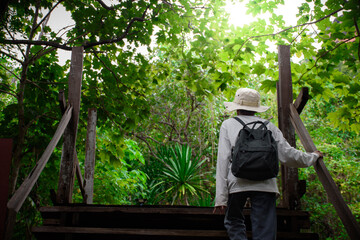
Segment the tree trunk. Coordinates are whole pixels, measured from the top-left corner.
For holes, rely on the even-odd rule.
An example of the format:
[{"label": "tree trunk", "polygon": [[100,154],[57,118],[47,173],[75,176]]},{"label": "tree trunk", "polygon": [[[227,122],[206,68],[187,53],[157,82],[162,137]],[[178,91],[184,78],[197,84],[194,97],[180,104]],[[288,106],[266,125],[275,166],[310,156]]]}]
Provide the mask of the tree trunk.
[{"label": "tree trunk", "polygon": [[26,83],[27,69],[28,71],[28,65],[24,64],[23,66],[20,83],[18,91],[18,134],[16,143],[13,155],[12,170],[10,178],[9,190],[11,195],[13,194],[16,188],[17,178],[18,180],[19,170],[21,165],[22,153],[24,145],[26,132],[25,124],[24,103],[24,95]]},{"label": "tree trunk", "polygon": [[[28,70],[30,62],[29,59],[31,46],[32,45],[28,44],[26,50],[23,63],[22,61],[22,71],[17,95],[18,103],[18,134],[17,141],[15,141],[15,147],[13,155],[12,169],[10,179],[9,188],[10,196],[15,192],[16,186],[17,181],[21,164],[23,148],[24,146],[26,133],[29,126],[26,126],[25,121],[24,100],[24,96]],[[29,36],[29,40],[32,40],[35,34],[40,5],[40,1],[38,1],[36,6],[35,13],[32,24],[32,28]]]}]

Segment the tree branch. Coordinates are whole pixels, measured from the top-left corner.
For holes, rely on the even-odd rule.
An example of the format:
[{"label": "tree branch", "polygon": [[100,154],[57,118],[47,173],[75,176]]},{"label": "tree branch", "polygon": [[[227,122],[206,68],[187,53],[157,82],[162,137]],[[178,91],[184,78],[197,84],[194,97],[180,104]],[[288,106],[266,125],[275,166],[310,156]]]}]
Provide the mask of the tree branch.
[{"label": "tree branch", "polygon": [[160,124],[166,125],[170,127],[172,129],[179,135],[181,134],[179,133],[174,125],[170,123],[162,121],[157,122]]},{"label": "tree branch", "polygon": [[143,11],[142,17],[135,17],[131,19],[128,25],[125,30],[121,36],[111,39],[103,40],[104,41],[95,42],[91,43],[83,44],[84,49],[85,49],[99,45],[101,45],[113,43],[118,42],[124,39],[128,34],[131,29],[133,24],[138,21],[140,22],[144,22],[147,11],[149,7],[147,7],[144,12]]},{"label": "tree branch", "polygon": [[145,95],[141,93],[140,93],[134,89],[132,89],[130,88],[120,81],[120,80],[117,76],[115,72],[109,67],[108,67],[104,61],[102,61],[102,60],[94,50],[92,48],[92,54],[93,52],[96,57],[108,71],[110,71],[113,76],[118,84],[120,83],[121,85],[127,89],[127,90],[132,91],[136,93],[140,96],[145,97]]},{"label": "tree branch", "polygon": [[44,116],[48,113],[45,113],[41,114],[32,119],[29,123],[24,126],[25,131],[27,131],[30,127],[30,126],[36,122],[37,120],[43,116]]},{"label": "tree branch", "polygon": [[[66,26],[62,28],[59,30],[58,31],[56,35],[56,36],[62,31],[68,28],[76,26],[74,25],[76,24],[73,24]],[[59,36],[61,37],[67,32],[64,32],[64,33]],[[79,35],[82,36],[84,35]]]},{"label": "tree branch", "polygon": [[[34,62],[38,59],[47,54],[57,49],[56,47],[53,47],[48,49],[44,48],[40,50],[35,54],[33,55],[29,61],[30,63]],[[87,35],[90,32],[86,32],[81,35],[74,38],[64,44],[65,45],[71,44],[72,43],[77,39],[82,37],[83,36]]]},{"label": "tree branch", "polygon": [[65,0],[59,0],[52,8],[36,26],[34,29],[34,31],[49,17],[52,12],[60,3],[64,1]]},{"label": "tree branch", "polygon": [[[357,23],[356,18],[354,18],[354,23],[358,37],[360,34],[360,32],[359,27]],[[358,49],[358,57],[360,61],[360,42],[359,40]]]},{"label": "tree branch", "polygon": [[[174,10],[173,5],[177,6],[176,7],[185,9],[185,7],[181,5],[176,5],[178,4],[171,3],[165,0],[162,0],[162,2],[172,8],[172,10]],[[209,8],[204,6],[201,6],[197,7],[190,7],[190,9],[209,9]]]},{"label": "tree branch", "polygon": [[110,6],[108,6],[101,0],[96,0],[101,6],[107,10],[114,10],[115,9],[114,6],[108,7]]},{"label": "tree branch", "polygon": [[2,86],[6,87],[9,91],[10,92],[14,94],[15,96],[17,94],[16,91],[12,90],[9,86],[8,84],[4,83],[0,83]]},{"label": "tree branch", "polygon": [[21,64],[22,64],[22,61],[19,59],[13,56],[8,53],[4,52],[1,50],[0,49],[0,53],[5,55],[14,60]]},{"label": "tree branch", "polygon": [[[148,9],[150,8],[148,6],[143,13],[141,17],[135,17],[131,19],[125,30],[121,36],[111,39],[109,39],[101,41],[89,43],[84,43],[83,45],[84,49],[90,48],[95,46],[108,44],[118,42],[124,39],[129,33],[131,29],[133,24],[138,21],[141,22],[145,21],[145,17]],[[51,41],[43,41],[27,40],[23,39],[19,40],[13,39],[12,40],[8,39],[3,39],[5,40],[0,40],[0,43],[7,44],[13,44],[18,45],[22,44],[35,45],[40,45],[49,46],[61,49],[70,51],[73,48],[65,44],[61,44],[57,42]]]},{"label": "tree branch", "polygon": [[13,44],[18,45],[22,44],[37,45],[51,46],[57,48],[63,49],[64,50],[68,50],[68,51],[72,50],[72,47],[68,46],[65,44],[61,44],[57,42],[49,41],[45,41],[27,40],[15,40],[3,39],[5,40],[0,40],[0,43],[7,44]]},{"label": "tree branch", "polygon": [[188,114],[187,120],[186,123],[184,130],[184,133],[187,139],[187,135],[186,132],[190,124],[191,116],[192,118],[192,113],[194,112],[198,105],[196,105],[196,99],[194,95],[188,90],[190,89],[187,89],[187,93],[191,101],[190,106],[191,104],[191,109],[189,109]]},{"label": "tree branch", "polygon": [[26,79],[26,82],[28,82],[32,84],[36,87],[45,92],[48,92],[48,90],[46,90],[40,87],[39,85],[32,81],[28,79]]},{"label": "tree branch", "polygon": [[297,80],[300,81],[303,77],[303,76],[309,72],[314,68],[317,66],[318,61],[330,52],[334,51],[336,49],[342,45],[358,37],[360,37],[360,35],[356,35],[358,36],[355,36],[349,39],[347,39],[338,44],[333,48],[325,52],[319,57],[316,60],[313,66],[301,75],[299,79]]},{"label": "tree branch", "polygon": [[[295,42],[298,37],[301,36],[302,33],[306,30],[309,25],[308,25],[304,27],[298,34],[291,42],[290,45],[294,42]],[[314,28],[313,29],[316,33],[318,35]],[[310,26],[312,26],[311,24]]]},{"label": "tree branch", "polygon": [[0,64],[0,66],[4,68],[4,69],[10,73],[16,78],[19,80],[20,80],[20,77],[19,77],[12,71],[2,64]]},{"label": "tree branch", "polygon": [[341,8],[337,10],[315,21],[302,24],[295,26],[290,27],[282,30],[275,33],[267,34],[262,35],[252,36],[246,39],[242,45],[241,45],[239,49],[236,53],[234,57],[234,58],[238,55],[240,51],[247,42],[252,39],[257,38],[272,36],[275,36],[279,34],[295,28],[301,27],[303,26],[315,24],[343,10],[345,8]]},{"label": "tree branch", "polygon": [[0,92],[2,92],[12,96],[16,98],[18,97],[14,94],[1,89],[0,88]]},{"label": "tree branch", "polygon": [[163,160],[159,158],[158,157],[154,151],[153,150],[150,144],[147,140],[148,138],[154,141],[158,144],[160,144],[159,142],[149,137],[144,137],[139,135],[135,133],[133,133],[135,137],[143,141],[147,146],[149,150],[151,155],[155,158],[161,161]]},{"label": "tree branch", "polygon": [[[8,30],[6,26],[5,28],[7,32],[13,41],[14,40],[16,39],[14,37],[9,30]],[[18,47],[19,51],[23,56],[25,59],[25,54],[19,46],[17,44],[17,49]],[[22,63],[22,61],[19,62]]]},{"label": "tree branch", "polygon": [[[40,0],[38,0],[36,4],[35,14],[33,20],[32,26],[29,36],[29,40],[32,40],[35,34],[37,26],[36,25],[37,19],[39,15],[40,4]],[[30,50],[30,46],[28,44],[28,47],[27,52],[31,51]],[[28,56],[28,54],[25,55]]]}]

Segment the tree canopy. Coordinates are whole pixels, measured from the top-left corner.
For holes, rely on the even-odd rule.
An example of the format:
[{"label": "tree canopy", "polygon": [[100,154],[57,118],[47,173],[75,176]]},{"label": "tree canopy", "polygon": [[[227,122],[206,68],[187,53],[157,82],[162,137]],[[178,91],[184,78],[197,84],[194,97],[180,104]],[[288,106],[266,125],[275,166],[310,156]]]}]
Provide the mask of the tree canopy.
[{"label": "tree canopy", "polygon": [[[358,0],[305,0],[298,6],[297,25],[289,25],[277,9],[285,0],[246,0],[247,13],[255,17],[266,14],[267,18],[259,18],[241,27],[229,24],[225,5],[237,1],[205,0],[126,0],[122,1],[108,0],[7,0],[1,9],[0,40],[0,133],[1,137],[14,139],[11,191],[15,190],[18,183],[28,173],[48,144],[61,116],[57,100],[59,91],[67,89],[68,62],[64,65],[60,65],[58,50],[71,51],[72,47],[84,46],[84,59],[80,125],[85,126],[88,107],[98,108],[98,122],[97,157],[102,163],[98,171],[112,174],[114,166],[121,166],[121,174],[116,175],[114,179],[124,179],[130,192],[135,192],[140,188],[142,194],[146,194],[144,175],[139,166],[146,164],[154,169],[161,169],[161,149],[167,149],[175,143],[188,146],[201,156],[206,169],[211,172],[216,157],[216,142],[219,124],[226,117],[221,104],[224,99],[231,100],[236,89],[245,85],[261,91],[266,103],[274,106],[269,115],[276,115],[274,96],[278,79],[278,58],[274,45],[290,45],[292,58],[292,77],[295,94],[303,87],[309,87],[314,106],[310,109],[354,146],[353,140],[360,131],[360,40],[359,19],[360,5]],[[53,12],[61,7],[70,15],[75,24],[56,30],[48,22]],[[78,146],[79,157],[83,156],[82,146],[86,137],[85,128],[79,127]],[[44,176],[55,181],[54,173],[48,168]],[[148,177],[158,178],[155,172],[147,172]],[[55,150],[54,159],[59,159],[61,153]],[[130,203],[131,199],[121,199],[121,203]],[[99,199],[107,194],[100,192]],[[356,157],[359,153],[355,150],[352,154]],[[308,124],[316,129],[316,123]],[[57,168],[55,163],[50,163],[52,167]],[[117,198],[107,200],[113,203]],[[143,153],[146,160],[139,157]]]}]

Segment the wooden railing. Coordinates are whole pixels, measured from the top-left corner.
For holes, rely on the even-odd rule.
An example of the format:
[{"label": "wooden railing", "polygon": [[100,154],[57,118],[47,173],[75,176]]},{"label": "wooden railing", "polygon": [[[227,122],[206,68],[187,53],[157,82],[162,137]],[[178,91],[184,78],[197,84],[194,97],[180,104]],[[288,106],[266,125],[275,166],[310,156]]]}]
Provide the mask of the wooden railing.
[{"label": "wooden railing", "polygon": [[67,105],[63,91],[59,92],[59,99],[60,108],[63,114],[62,118],[54,135],[44,152],[28,176],[7,203],[7,219],[4,239],[10,240],[16,220],[16,216],[32,189],[39,177],[61,137],[63,137],[62,157],[59,178],[58,190],[55,199],[56,203],[71,203],[75,174],[77,178],[84,202],[88,204],[92,204],[95,153],[96,132],[96,109],[89,109],[89,115],[87,137],[86,141],[85,173],[84,180],[82,176],[76,152],[76,140],[80,108],[81,90],[82,75],[83,51],[83,47],[74,47],[72,51],[71,63],[69,77],[68,92],[68,103]]},{"label": "wooden railing", "polygon": [[[307,152],[313,152],[317,150],[312,140],[299,115],[306,104],[309,97],[308,89],[303,87],[294,104],[293,101],[293,96],[290,51],[290,45],[278,45],[279,81],[277,85],[279,122],[279,127],[287,140],[292,146],[295,146],[295,138],[294,127],[304,147]],[[354,240],[360,240],[360,228],[355,218],[352,214],[325,165],[322,158],[317,161],[314,167],[321,182],[328,196],[343,224],[350,238]],[[297,193],[298,176],[297,169],[288,169],[282,165],[282,172],[283,194],[288,198],[283,201],[285,206],[291,208],[295,206],[294,202],[298,202],[301,197]]]},{"label": "wooden railing", "polygon": [[17,212],[19,211],[39,177],[59,141],[65,130],[71,118],[72,114],[72,107],[68,106],[64,113],[62,118],[54,135],[52,139],[46,148],[43,154],[30,173],[21,185],[16,191],[7,203],[8,213],[5,238],[7,240],[11,238],[12,233],[15,222]]},{"label": "wooden railing", "polygon": [[[354,240],[360,240],[360,227],[352,213],[343,198],[338,188],[325,165],[323,160],[321,157],[314,166],[320,181],[322,184],[328,196],[328,198],[333,205],[345,228],[350,238]],[[294,104],[290,104],[290,117],[293,125],[304,147],[307,152],[313,152],[317,150],[316,147],[302,121]]]},{"label": "wooden railing", "polygon": [[[76,174],[85,203],[92,204],[92,187],[94,170],[96,129],[96,110],[89,109],[88,134],[86,144],[85,173],[85,177],[83,181],[80,169],[75,147],[77,127],[80,105],[82,66],[82,59],[83,47],[77,47],[73,49],[69,79],[69,96],[68,107],[66,107],[66,102],[63,93],[59,94],[59,98],[60,106],[63,112],[63,116],[53,137],[40,159],[28,176],[8,202],[8,214],[5,239],[10,240],[15,222],[17,212],[18,212],[38,179],[58,142],[63,134],[65,138],[63,150],[68,153],[62,160],[62,165],[60,171],[59,184],[58,188],[57,199],[60,203],[67,203],[71,201],[73,182],[73,178]],[[344,225],[347,232],[351,239],[356,240],[360,240],[360,228],[343,198],[339,190],[326,167],[322,159],[319,159],[314,167],[324,188],[328,195],[331,202]],[[282,110],[282,112],[289,112],[291,121],[306,151],[311,152],[315,151],[316,147],[300,118],[299,113],[306,103],[307,95],[307,91],[302,91],[295,104],[287,102],[285,98],[281,96],[282,108],[286,107],[289,111]],[[283,90],[291,82],[290,61],[290,53],[289,49],[285,49],[288,55],[283,62],[283,57],[279,58],[280,66],[285,62],[288,66],[285,70],[285,74],[280,74],[280,82],[286,79],[285,84],[281,85],[282,92],[288,93],[292,88]],[[66,179],[65,183],[60,181]],[[75,174],[71,171],[75,169]],[[283,49],[284,45],[279,48]],[[292,95],[288,99],[292,99]]]}]

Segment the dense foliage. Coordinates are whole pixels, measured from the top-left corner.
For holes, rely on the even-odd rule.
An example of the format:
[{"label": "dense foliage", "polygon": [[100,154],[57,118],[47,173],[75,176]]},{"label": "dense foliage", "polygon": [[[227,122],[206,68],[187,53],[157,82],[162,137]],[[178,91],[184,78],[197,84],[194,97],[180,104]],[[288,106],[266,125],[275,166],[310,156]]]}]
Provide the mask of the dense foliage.
[{"label": "dense foliage", "polygon": [[[264,104],[272,107],[263,117],[276,122],[277,112],[275,91],[278,78],[277,52],[272,47],[281,44],[290,45],[293,58],[292,73],[295,97],[301,87],[309,87],[312,98],[301,115],[319,149],[326,154],[325,162],[354,214],[360,220],[359,171],[360,91],[360,42],[359,19],[360,5],[358,0],[303,0],[298,8],[297,26],[290,26],[276,9],[284,0],[246,0],[247,12],[255,17],[267,13],[268,19],[260,18],[241,27],[229,25],[224,1],[218,0],[171,1],[155,0],[123,1],[81,0],[68,1],[36,0],[6,0],[4,6],[8,6],[7,10],[1,9],[0,42],[0,137],[14,138],[13,163],[10,184],[12,193],[31,170],[49,142],[62,115],[57,103],[58,91],[67,89],[69,61],[63,66],[59,64],[58,49],[69,51],[75,46],[84,46],[84,58],[81,112],[77,145],[78,157],[83,168],[86,128],[87,108],[94,107],[98,109],[96,162],[94,199],[97,204],[138,204],[146,199],[147,204],[184,204],[211,206],[215,190],[214,171],[219,124],[230,115],[223,112],[222,101],[231,100],[236,89],[245,86],[255,88],[262,93]],[[311,212],[313,230],[319,233],[322,239],[347,239],[345,231],[316,176],[313,168],[300,171],[300,177],[308,180],[307,192],[303,199],[303,207]],[[61,150],[60,143],[19,214],[15,238],[31,238],[30,227],[41,220],[36,210],[39,206],[52,204],[49,191],[57,186]],[[73,18],[74,24],[57,30],[47,24],[53,12],[61,7]],[[82,202],[80,189],[75,188],[74,201]]]}]

